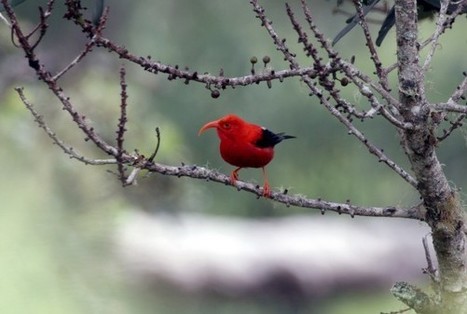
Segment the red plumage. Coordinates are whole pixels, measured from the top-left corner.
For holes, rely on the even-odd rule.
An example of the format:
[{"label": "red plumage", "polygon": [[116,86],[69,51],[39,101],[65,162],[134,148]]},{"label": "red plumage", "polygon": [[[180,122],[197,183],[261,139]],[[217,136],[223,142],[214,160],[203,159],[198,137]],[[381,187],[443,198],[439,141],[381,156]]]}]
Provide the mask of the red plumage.
[{"label": "red plumage", "polygon": [[210,128],[215,128],[220,139],[220,152],[223,159],[230,164],[237,167],[231,174],[231,182],[234,186],[237,179],[238,181],[238,171],[242,168],[262,168],[264,177],[264,181],[263,196],[270,196],[271,192],[266,173],[265,166],[274,158],[274,146],[285,139],[294,138],[294,136],[286,135],[283,133],[274,133],[261,126],[250,123],[233,114],[229,114],[217,120],[207,123],[200,129],[199,134]]}]

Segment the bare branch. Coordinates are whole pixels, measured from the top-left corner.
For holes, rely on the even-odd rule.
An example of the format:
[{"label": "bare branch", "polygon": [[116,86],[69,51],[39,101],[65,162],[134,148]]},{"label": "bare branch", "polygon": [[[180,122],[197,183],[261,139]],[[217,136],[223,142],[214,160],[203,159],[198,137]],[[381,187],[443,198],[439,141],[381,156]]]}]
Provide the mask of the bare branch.
[{"label": "bare branch", "polygon": [[[372,107],[369,111],[365,113],[364,118],[374,116],[374,114],[379,113],[395,126],[401,129],[409,129],[413,128],[413,124],[404,122],[398,110],[399,106],[399,102],[391,95],[388,88],[380,85],[382,82],[386,87],[388,85],[387,81],[386,72],[381,72],[380,80],[380,84],[377,83],[366,75],[362,73],[351,63],[345,61],[340,58],[337,53],[325,38],[314,23],[311,15],[311,11],[306,2],[302,0],[302,7],[307,21],[316,38],[323,48],[327,51],[331,59],[339,65],[341,69],[346,75],[359,89],[362,95],[367,97]],[[303,33],[297,21],[293,21],[293,16],[289,15],[291,18],[295,28],[299,34],[299,38],[305,45],[306,41],[306,33]],[[387,102],[388,109],[381,105],[368,86],[370,86],[378,92]],[[341,100],[335,100],[339,103]]]},{"label": "bare branch", "polygon": [[87,138],[94,142],[96,146],[108,154],[113,156],[117,156],[117,150],[102,139],[86,121],[85,116],[79,113],[71,102],[69,97],[66,96],[62,89],[47,70],[41,64],[27,38],[24,34],[18,23],[17,17],[9,4],[7,0],[0,0],[5,7],[8,16],[11,22],[12,34],[14,34],[18,40],[21,47],[25,53],[25,56],[29,63],[30,67],[34,69],[38,78],[44,82],[63,105],[63,109],[68,112],[78,127],[86,134]]},{"label": "bare branch", "polygon": [[[230,185],[230,177],[216,171],[193,165],[171,166],[151,162],[152,155],[149,159],[144,159],[143,155],[130,155],[122,151],[119,162],[115,159],[102,160],[96,159],[89,159],[79,154],[71,147],[63,143],[56,135],[45,123],[42,117],[35,110],[30,102],[26,99],[22,88],[15,88],[25,105],[31,112],[35,118],[37,123],[60,148],[72,158],[74,158],[86,164],[95,165],[104,165],[125,163],[134,166],[134,169],[125,182],[125,185],[132,184],[137,174],[143,169],[165,175],[180,177],[187,177],[221,183],[226,185]],[[365,207],[353,205],[349,202],[343,203],[330,202],[319,199],[309,199],[301,195],[288,195],[286,191],[280,192],[273,191],[269,199],[289,206],[320,209],[322,212],[329,211],[356,216],[394,217],[415,219],[420,220],[424,220],[424,208],[418,205],[408,208],[390,206],[386,207]],[[235,189],[242,190],[255,194],[259,197],[263,196],[262,188],[255,184],[242,181],[236,181]],[[159,146],[159,138],[155,152]]]},{"label": "bare branch", "polygon": [[54,1],[55,0],[49,0],[45,11],[42,7],[39,7],[40,17],[40,21],[34,30],[28,35],[27,36],[28,40],[37,30],[40,30],[39,36],[36,40],[36,42],[32,45],[32,49],[35,49],[44,37],[48,27],[47,20],[51,15],[53,9]]},{"label": "bare branch", "polygon": [[156,137],[156,146],[153,152],[147,160],[141,155],[139,155],[137,159],[134,163],[134,167],[132,171],[128,176],[126,180],[125,185],[129,185],[137,183],[136,182],[136,178],[138,174],[141,170],[146,164],[152,164],[154,160],[155,156],[156,157],[160,147],[161,140],[159,127],[155,127]]},{"label": "bare branch", "polygon": [[154,159],[157,155],[160,147],[161,138],[160,135],[160,131],[159,127],[157,127],[155,128],[156,136],[156,146],[154,151],[148,159],[148,162],[152,163]]},{"label": "bare branch", "polygon": [[443,129],[443,135],[437,137],[438,142],[439,141],[442,141],[451,135],[453,131],[463,126],[463,120],[466,119],[467,115],[467,114],[461,114],[453,121],[449,121],[450,125],[449,129]]},{"label": "bare branch", "polygon": [[422,67],[423,72],[427,70],[431,64],[434,54],[439,43],[440,36],[445,30],[447,25],[446,24],[447,18],[448,1],[440,0],[440,4],[441,6],[439,16],[436,22],[437,27],[435,31],[431,37],[431,46],[424,63]]},{"label": "bare branch", "polygon": [[[411,121],[419,127],[413,132],[405,132],[402,139],[414,173],[419,183],[417,188],[427,208],[426,219],[432,230],[434,247],[436,251],[443,290],[443,312],[454,313],[459,309],[458,305],[451,301],[460,297],[459,292],[467,291],[467,276],[465,260],[465,248],[466,236],[464,227],[465,215],[465,210],[456,191],[450,184],[437,155],[436,148],[437,141],[435,133],[436,124],[431,120],[431,109],[426,99],[424,80],[424,75],[419,62],[419,46],[417,40],[417,21],[414,17],[417,13],[417,0],[395,0],[397,43],[397,52],[399,67],[398,79],[399,83],[399,97],[404,109],[401,113],[407,121]],[[464,294],[458,304],[465,304]],[[440,313],[439,309],[432,313]]]},{"label": "bare branch", "polygon": [[62,149],[64,153],[68,155],[72,158],[79,160],[85,164],[94,165],[104,165],[115,164],[117,163],[116,159],[93,159],[87,158],[80,154],[72,147],[66,144],[61,140],[57,136],[55,132],[46,124],[43,118],[35,109],[32,103],[29,102],[24,94],[24,91],[22,87],[17,87],[15,89],[23,103],[33,116],[39,127],[43,129],[56,145]]},{"label": "bare branch", "polygon": [[86,55],[92,51],[92,49],[95,45],[95,41],[91,39],[86,43],[85,47],[79,55],[74,59],[62,70],[58,73],[53,76],[51,80],[57,81],[66,73],[80,62]]},{"label": "bare branch", "polygon": [[123,153],[125,152],[123,147],[124,141],[124,135],[126,131],[126,124],[128,120],[127,115],[127,101],[128,95],[126,90],[127,86],[125,78],[126,72],[123,64],[120,69],[120,84],[121,90],[120,97],[121,95],[120,111],[120,115],[117,129],[116,134],[117,132],[116,144],[117,142],[117,154],[116,158],[118,162],[118,167],[119,179],[124,186],[126,182],[124,164],[122,158]]},{"label": "bare branch", "polygon": [[442,103],[436,104],[432,106],[434,110],[449,112],[454,112],[466,114],[467,112],[467,105],[461,105],[458,103],[462,100],[465,100],[465,95],[467,91],[467,72],[463,72],[464,78],[460,84],[459,84],[454,92],[451,96],[446,103]]},{"label": "bare branch", "polygon": [[457,87],[455,91],[452,95],[448,101],[448,103],[458,103],[461,99],[465,100],[465,95],[467,92],[467,72],[463,72],[464,79],[462,81]]},{"label": "bare branch", "polygon": [[416,287],[405,282],[397,282],[391,289],[392,294],[398,299],[405,304],[416,311],[418,313],[440,313],[440,309],[436,303],[424,292],[420,289]]},{"label": "bare branch", "polygon": [[430,49],[428,53],[422,68],[426,72],[429,68],[433,59],[436,49],[439,44],[440,37],[452,24],[457,16],[462,13],[467,13],[463,11],[467,5],[467,0],[450,1],[452,0],[440,0],[440,7],[439,16],[436,22],[436,28],[433,34],[423,43],[422,48],[426,45],[430,45]]},{"label": "bare branch", "polygon": [[[419,206],[415,206],[411,208],[389,207],[364,207],[352,205],[348,202],[344,203],[339,203],[324,201],[320,199],[308,199],[300,195],[288,195],[284,192],[272,192],[270,199],[288,206],[292,206],[321,209],[323,213],[326,211],[332,211],[342,214],[347,214],[352,216],[366,216],[399,217],[423,220],[424,214],[423,209]],[[226,184],[230,186],[230,177],[228,176],[206,168],[186,165],[177,167],[153,163],[147,160],[142,159],[141,156],[137,157],[122,153],[121,158],[123,162],[128,162],[132,164],[140,164],[141,168],[137,168],[172,176],[182,177],[183,176]],[[62,150],[73,158],[75,158],[84,163],[93,165],[116,164],[116,159],[102,160],[96,160],[88,159],[76,153],[73,148],[67,146],[60,140],[56,136],[44,122],[41,116],[37,114],[33,107],[25,97],[22,88],[16,88],[17,91],[26,107],[31,111],[39,125]],[[262,196],[262,189],[257,185],[237,180],[235,188],[253,193],[259,197]]]},{"label": "bare branch", "polygon": [[7,19],[3,16],[4,15],[0,13],[0,18],[10,29],[11,27],[11,26]]},{"label": "bare branch", "polygon": [[[76,124],[100,150],[119,158],[118,163],[116,159],[106,160],[90,160],[78,154],[71,148],[62,143],[46,125],[24,96],[22,89],[17,90],[25,105],[29,108],[40,125],[52,139],[69,155],[85,163],[92,164],[127,164],[133,166],[137,169],[145,169],[149,171],[179,177],[185,176],[193,178],[213,181],[225,184],[230,184],[230,177],[205,168],[194,166],[183,166],[178,167],[159,164],[146,159],[140,155],[131,155],[125,152],[122,147],[114,147],[106,143],[88,124],[84,116],[78,113],[69,99],[54,79],[39,62],[33,53],[32,49],[17,23],[14,13],[10,9],[9,16],[12,21],[12,28],[26,54],[29,61],[37,64],[34,68],[39,78],[45,82],[62,104],[64,109],[69,113]],[[424,216],[423,211],[420,207],[406,208],[392,207],[364,207],[352,205],[349,203],[339,203],[310,199],[297,195],[290,196],[283,192],[273,192],[270,199],[291,206],[297,206],[309,208],[320,208],[323,212],[328,210],[353,216],[368,216],[401,217],[421,220]],[[236,189],[243,190],[256,194],[259,198],[262,194],[262,189],[255,184],[237,181]],[[124,80],[121,76],[122,96],[122,103],[126,108],[126,96]],[[123,119],[126,115],[122,112],[118,130],[121,134],[124,127]],[[135,170],[133,179],[139,171]]]},{"label": "bare branch", "polygon": [[[420,220],[424,220],[424,209],[418,205],[410,208],[388,207],[364,207],[352,205],[349,202],[345,203],[338,203],[326,201],[319,199],[309,199],[300,195],[289,195],[283,192],[279,192],[273,191],[269,199],[290,206],[321,209],[322,212],[331,211],[341,214],[347,214],[353,216],[374,216],[407,218]],[[230,177],[219,172],[202,167],[193,165],[175,166],[164,165],[157,163],[149,163],[144,166],[144,169],[166,175],[180,177],[184,176],[197,179],[212,181],[225,184],[230,186]],[[262,188],[258,185],[242,181],[236,181],[235,188],[253,193],[260,197],[263,195]]]},{"label": "bare branch", "polygon": [[412,308],[408,307],[410,308],[407,308],[395,311],[387,312],[382,312],[379,314],[400,314],[410,311],[412,311]]},{"label": "bare branch", "polygon": [[107,38],[97,36],[95,39],[97,45],[102,46],[117,54],[120,58],[125,59],[142,67],[144,70],[155,74],[162,73],[168,74],[170,79],[181,79],[187,82],[194,81],[206,84],[206,86],[213,86],[219,89],[224,89],[227,87],[246,86],[257,83],[278,80],[282,80],[289,77],[300,77],[304,75],[315,75],[316,71],[311,67],[307,67],[298,69],[265,71],[261,73],[254,74],[236,77],[219,76],[208,74],[201,74],[197,71],[190,71],[186,69],[182,69],[177,65],[173,66],[167,65],[157,61],[152,61],[150,57],[145,57],[133,55],[126,49],[115,44]]},{"label": "bare branch", "polygon": [[124,47],[103,36],[98,29],[94,28],[92,24],[81,19],[81,15],[78,8],[73,7],[66,17],[72,20],[81,27],[84,32],[92,39],[95,46],[102,47],[113,53],[117,54],[120,59],[124,59],[138,65],[144,70],[154,74],[163,73],[168,74],[169,80],[179,79],[183,80],[187,83],[193,81],[205,84],[208,89],[212,87],[219,89],[224,89],[227,87],[246,86],[257,83],[264,82],[268,83],[274,80],[282,81],[283,79],[291,77],[300,77],[304,75],[316,75],[316,71],[311,67],[305,67],[297,69],[275,70],[264,71],[260,73],[253,73],[249,75],[234,77],[230,77],[223,75],[213,75],[208,73],[200,74],[203,71],[190,71],[188,67],[181,67],[178,65],[171,66],[158,61],[151,60],[151,56],[144,57],[133,54]]},{"label": "bare branch", "polygon": [[[417,188],[417,181],[407,172],[385,155],[382,150],[378,148],[368,141],[368,139],[353,125],[351,121],[341,114],[324,96],[322,91],[316,87],[309,76],[303,76],[302,79],[307,85],[311,91],[310,95],[318,97],[320,101],[331,114],[337,118],[340,122],[346,126],[348,130],[348,134],[353,135],[365,145],[370,153],[378,157],[379,162],[383,162],[398,174],[406,181],[414,187]],[[289,62],[292,69],[297,69],[299,66],[294,56],[287,47],[284,41],[279,38],[271,23],[266,17],[264,13],[264,9],[259,5],[257,0],[250,0],[257,17],[261,20],[262,24],[267,30],[275,45],[277,50],[281,51],[284,55],[285,59]]]},{"label": "bare branch", "polygon": [[428,273],[431,279],[435,284],[439,284],[439,279],[437,270],[434,264],[432,259],[428,242],[428,237],[431,235],[429,234],[422,238],[422,242],[425,254],[425,256],[427,263],[427,267],[423,270],[427,273]]},{"label": "bare branch", "polygon": [[447,102],[449,103],[441,103],[433,105],[432,108],[439,111],[451,112],[467,114],[467,105],[461,105],[451,102]]},{"label": "bare branch", "polygon": [[[390,88],[389,90],[386,73],[384,70],[381,75],[379,84],[360,71],[351,63],[342,60],[332,46],[326,39],[324,35],[320,32],[313,21],[311,11],[305,0],[302,0],[302,6],[307,22],[315,37],[328,54],[346,75],[359,89],[362,94],[369,98],[370,103],[372,106],[371,112],[365,113],[365,117],[370,117],[379,112],[390,122],[396,126],[403,129],[408,129],[412,128],[412,124],[402,122],[398,109],[399,103],[390,93]],[[383,107],[366,85],[370,86],[379,93],[388,104],[389,110]],[[301,39],[306,39],[306,35],[301,31],[299,26],[294,25]],[[364,82],[363,84],[360,80]]]},{"label": "bare branch", "polygon": [[460,113],[454,121],[448,121],[451,125],[449,129],[443,129],[443,135],[436,138],[440,141],[445,139],[452,134],[452,132],[463,125],[463,121],[467,115],[467,105],[459,105],[460,100],[465,100],[464,94],[466,93],[467,89],[467,73],[464,72],[464,78],[460,84],[457,87],[455,91],[446,103],[442,103],[431,105],[432,109],[436,111],[442,112],[444,115],[449,112]]},{"label": "bare branch", "polygon": [[390,90],[386,71],[384,71],[373,41],[371,37],[371,34],[368,27],[362,7],[362,2],[359,0],[353,0],[354,4],[356,8],[359,19],[359,25],[362,27],[368,48],[370,53],[370,57],[374,64],[379,81],[386,91]]},{"label": "bare branch", "polygon": [[[272,201],[290,206],[319,209],[323,213],[329,211],[356,216],[395,217],[423,220],[432,228],[433,246],[437,254],[439,275],[436,270],[425,238],[423,242],[428,266],[426,271],[439,282],[439,293],[434,298],[408,283],[398,283],[392,291],[398,298],[416,310],[438,313],[439,309],[449,308],[446,312],[455,313],[455,307],[459,304],[465,305],[465,297],[459,295],[467,290],[465,217],[464,209],[456,189],[451,186],[436,155],[436,145],[459,128],[467,117],[467,105],[463,104],[467,87],[467,74],[448,100],[437,104],[429,104],[426,98],[424,77],[434,57],[441,34],[450,27],[459,13],[466,13],[467,0],[443,1],[437,27],[429,42],[419,44],[417,40],[417,24],[418,10],[423,3],[416,0],[397,0],[389,17],[396,15],[397,47],[398,64],[383,68],[364,17],[367,12],[358,0],[352,0],[358,9],[355,18],[361,24],[378,79],[373,79],[359,70],[353,63],[342,59],[312,20],[311,11],[305,0],[300,1],[306,20],[314,38],[310,39],[288,4],[287,13],[309,60],[305,67],[300,65],[294,53],[276,31],[257,0],[250,0],[253,10],[272,40],[277,50],[282,53],[290,68],[277,71],[265,66],[270,62],[263,58],[265,70],[259,73],[253,68],[258,59],[251,59],[251,75],[232,77],[225,76],[222,69],[218,75],[201,74],[186,67],[173,66],[131,53],[127,49],[102,35],[110,9],[100,10],[93,22],[85,18],[86,13],[79,0],[65,0],[67,10],[64,17],[78,26],[88,39],[83,51],[62,70],[53,77],[34,52],[48,30],[46,22],[52,11],[53,0],[48,0],[48,10],[40,9],[40,23],[28,34],[21,28],[8,0],[1,0],[10,23],[13,43],[24,51],[26,60],[37,76],[38,80],[44,82],[58,100],[58,105],[64,109],[83,133],[97,148],[116,159],[95,160],[84,157],[62,141],[51,129],[25,96],[22,88],[16,88],[17,93],[40,127],[67,155],[84,163],[95,165],[117,165],[119,178],[123,185],[133,184],[141,171],[215,182],[231,186],[230,177],[208,168],[191,165],[172,166],[154,162],[160,143],[160,134],[156,128],[157,146],[149,159],[137,152],[128,153],[124,148],[127,122],[127,87],[124,67],[120,71],[120,115],[116,132],[116,144],[106,142],[62,89],[57,80],[74,67],[96,47],[105,49],[113,55],[126,60],[151,73],[165,73],[169,80],[182,79],[187,84],[191,81],[204,84],[216,99],[226,87],[244,86],[265,82],[270,87],[272,81],[295,77],[304,82],[309,90],[310,97],[316,96],[320,102],[367,150],[406,181],[420,193],[422,203],[412,207],[379,207],[354,205],[349,202],[333,202],[320,199],[311,199],[301,195],[289,195],[288,190],[274,190],[268,198]],[[413,176],[385,155],[384,151],[371,142],[353,122],[355,118],[363,120],[380,115],[395,126],[411,167]],[[361,108],[342,96],[339,84],[344,88],[351,82],[367,100]],[[264,192],[261,187],[250,182],[237,181],[233,188],[251,193],[260,199]],[[398,68],[398,100],[392,95],[388,82],[388,72]],[[451,124],[442,136],[438,136],[440,124],[444,119]],[[429,44],[427,57],[420,67],[420,49]],[[432,0],[425,9],[431,12],[438,4]],[[131,173],[126,177],[126,167],[132,167]],[[369,5],[376,5],[377,0]]]}]

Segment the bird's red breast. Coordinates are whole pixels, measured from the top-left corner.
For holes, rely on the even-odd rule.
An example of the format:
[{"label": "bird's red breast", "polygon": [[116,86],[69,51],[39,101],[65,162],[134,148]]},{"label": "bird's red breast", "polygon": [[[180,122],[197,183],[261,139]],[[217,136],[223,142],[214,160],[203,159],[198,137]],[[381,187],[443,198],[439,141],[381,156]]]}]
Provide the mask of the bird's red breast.
[{"label": "bird's red breast", "polygon": [[200,129],[199,134],[210,128],[216,128],[220,141],[220,152],[223,159],[230,164],[239,167],[245,168],[247,167],[258,168],[266,166],[274,157],[274,146],[278,143],[285,139],[294,137],[280,133],[276,134],[258,125],[250,123],[233,114],[230,114],[217,120],[207,123]]}]

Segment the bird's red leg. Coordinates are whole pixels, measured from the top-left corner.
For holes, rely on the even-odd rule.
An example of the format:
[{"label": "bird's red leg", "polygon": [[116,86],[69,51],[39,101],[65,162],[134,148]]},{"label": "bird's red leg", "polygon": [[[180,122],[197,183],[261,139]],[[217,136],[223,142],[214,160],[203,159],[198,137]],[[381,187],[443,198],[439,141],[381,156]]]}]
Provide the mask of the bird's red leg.
[{"label": "bird's red leg", "polygon": [[265,167],[262,167],[262,170],[264,179],[263,192],[263,196],[266,197],[270,197],[271,195],[271,191],[270,186],[268,180],[267,173]]},{"label": "bird's red leg", "polygon": [[233,171],[232,172],[230,177],[230,181],[233,186],[235,186],[235,182],[238,180],[238,171],[242,168],[240,167],[237,168]]}]

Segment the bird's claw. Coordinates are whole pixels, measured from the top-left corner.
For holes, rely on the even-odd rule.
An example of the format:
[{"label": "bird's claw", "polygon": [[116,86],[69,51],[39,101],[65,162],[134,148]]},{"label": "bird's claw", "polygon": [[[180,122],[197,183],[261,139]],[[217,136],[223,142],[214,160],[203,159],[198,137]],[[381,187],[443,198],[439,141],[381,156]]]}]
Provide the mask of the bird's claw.
[{"label": "bird's claw", "polygon": [[240,169],[237,169],[233,171],[230,176],[230,181],[231,185],[235,186],[236,184],[236,180],[237,182],[239,177],[238,173],[238,170]]},{"label": "bird's claw", "polygon": [[232,186],[236,186],[236,182],[238,179],[238,174],[234,173],[236,174],[232,173],[230,177],[230,183]]},{"label": "bird's claw", "polygon": [[271,189],[269,184],[267,183],[265,183],[263,187],[263,197],[270,198],[271,196]]}]

